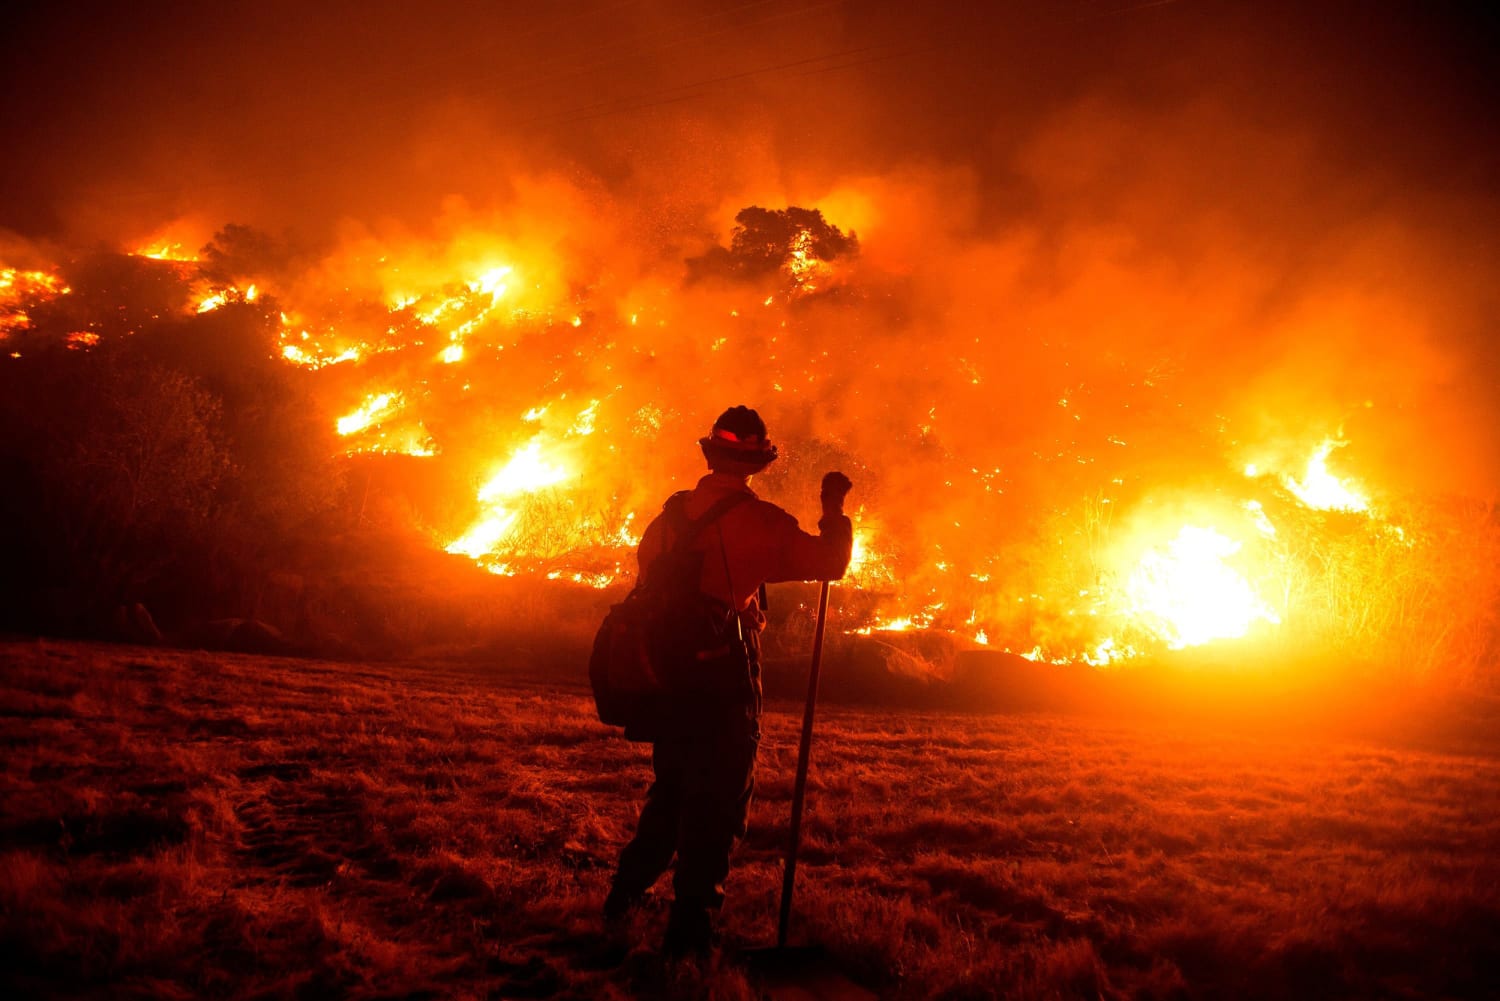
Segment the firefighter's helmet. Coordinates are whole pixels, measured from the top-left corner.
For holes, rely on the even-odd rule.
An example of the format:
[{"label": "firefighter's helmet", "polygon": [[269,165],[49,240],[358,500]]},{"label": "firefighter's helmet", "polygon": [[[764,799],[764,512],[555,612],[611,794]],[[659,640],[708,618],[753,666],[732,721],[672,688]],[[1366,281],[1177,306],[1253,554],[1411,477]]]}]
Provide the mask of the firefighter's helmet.
[{"label": "firefighter's helmet", "polygon": [[769,440],[765,424],[756,411],[742,405],[729,408],[716,420],[709,435],[703,438],[699,442],[710,468],[717,471],[748,475],[760,471],[777,458],[778,450]]}]

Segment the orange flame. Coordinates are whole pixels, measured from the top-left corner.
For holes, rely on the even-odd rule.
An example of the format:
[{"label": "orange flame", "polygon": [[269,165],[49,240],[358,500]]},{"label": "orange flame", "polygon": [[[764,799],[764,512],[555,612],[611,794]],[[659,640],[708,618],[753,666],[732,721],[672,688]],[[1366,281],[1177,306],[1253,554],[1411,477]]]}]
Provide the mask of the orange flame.
[{"label": "orange flame", "polygon": [[1369,500],[1350,483],[1335,476],[1328,468],[1327,462],[1334,449],[1343,447],[1348,443],[1342,440],[1328,439],[1320,444],[1308,461],[1301,479],[1290,476],[1283,477],[1286,487],[1306,505],[1314,509],[1354,512],[1367,512],[1370,508]]},{"label": "orange flame", "polygon": [[194,263],[200,260],[198,256],[190,251],[183,250],[182,242],[158,241],[153,243],[142,246],[131,252],[132,256],[146,257],[155,260],[185,263]]},{"label": "orange flame", "polygon": [[352,412],[336,420],[336,429],[339,434],[345,436],[351,435],[364,431],[382,419],[391,416],[405,406],[402,394],[398,392],[385,392],[368,396],[362,405]]},{"label": "orange flame", "polygon": [[1256,621],[1279,623],[1281,619],[1261,601],[1245,578],[1225,561],[1241,550],[1241,544],[1211,528],[1184,526],[1165,548],[1149,550],[1128,580],[1127,591],[1133,615],[1175,650],[1220,639],[1244,637]]},{"label": "orange flame", "polygon": [[[515,525],[518,515],[513,506],[513,499],[554,486],[572,478],[573,473],[567,466],[542,454],[542,443],[535,439],[510,458],[479,490],[477,498],[484,511],[461,536],[446,546],[446,552],[465,555],[482,562],[496,552]],[[491,562],[489,566],[492,572],[505,572],[505,565]]]}]

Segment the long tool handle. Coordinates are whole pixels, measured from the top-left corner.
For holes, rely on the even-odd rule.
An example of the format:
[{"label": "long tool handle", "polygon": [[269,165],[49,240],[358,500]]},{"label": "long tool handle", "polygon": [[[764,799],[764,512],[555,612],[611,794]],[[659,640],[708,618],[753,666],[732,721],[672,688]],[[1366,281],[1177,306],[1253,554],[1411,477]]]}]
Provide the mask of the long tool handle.
[{"label": "long tool handle", "polygon": [[830,588],[830,582],[824,580],[821,585],[808,687],[793,796],[788,851],[784,871],[778,930],[778,948],[784,948],[787,944],[800,836],[800,831],[809,765],[812,735]]}]

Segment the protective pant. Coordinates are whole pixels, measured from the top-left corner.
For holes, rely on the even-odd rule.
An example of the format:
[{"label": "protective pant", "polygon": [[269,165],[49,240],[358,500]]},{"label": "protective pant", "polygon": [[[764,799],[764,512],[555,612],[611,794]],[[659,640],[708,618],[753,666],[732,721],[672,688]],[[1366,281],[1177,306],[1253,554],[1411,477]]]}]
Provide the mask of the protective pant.
[{"label": "protective pant", "polygon": [[641,813],[635,838],[622,851],[615,880],[615,892],[633,897],[644,894],[666,870],[675,856],[673,923],[706,928],[724,900],[724,887],[734,843],[745,834],[747,813],[754,787],[754,764],[760,736],[757,719],[742,716],[713,732],[660,738],[653,746],[654,780]]}]

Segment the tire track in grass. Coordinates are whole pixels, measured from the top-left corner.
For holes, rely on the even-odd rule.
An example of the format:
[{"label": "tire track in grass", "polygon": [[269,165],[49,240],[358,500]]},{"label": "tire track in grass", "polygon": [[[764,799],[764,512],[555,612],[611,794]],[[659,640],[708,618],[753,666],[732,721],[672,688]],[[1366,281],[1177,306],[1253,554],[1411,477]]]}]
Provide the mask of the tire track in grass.
[{"label": "tire track in grass", "polygon": [[310,762],[292,760],[250,766],[240,771],[241,780],[253,785],[254,793],[234,807],[243,829],[237,852],[245,883],[283,882],[298,889],[328,886],[336,882],[350,883],[361,893],[378,888],[367,884],[400,884],[404,869],[368,813],[364,789],[352,778],[337,776],[324,761],[317,773]]},{"label": "tire track in grass", "polygon": [[338,867],[336,859],[316,846],[316,842],[341,842],[348,824],[351,807],[347,799],[330,798],[325,790],[307,788],[306,781],[311,768],[303,762],[281,762],[244,768],[240,778],[255,782],[255,794],[235,806],[242,828],[238,854],[242,883],[284,882],[301,889],[331,883]]}]

